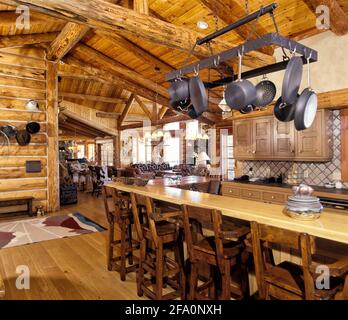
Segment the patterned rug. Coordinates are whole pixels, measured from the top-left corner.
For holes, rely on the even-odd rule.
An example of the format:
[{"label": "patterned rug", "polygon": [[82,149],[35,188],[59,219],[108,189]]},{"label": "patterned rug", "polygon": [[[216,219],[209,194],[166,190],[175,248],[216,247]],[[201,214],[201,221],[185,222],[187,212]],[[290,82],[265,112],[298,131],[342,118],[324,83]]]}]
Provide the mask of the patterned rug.
[{"label": "patterned rug", "polygon": [[50,216],[27,220],[0,223],[0,248],[6,248],[44,241],[69,237],[104,231],[107,230],[79,213],[74,213],[74,214],[55,216]]}]

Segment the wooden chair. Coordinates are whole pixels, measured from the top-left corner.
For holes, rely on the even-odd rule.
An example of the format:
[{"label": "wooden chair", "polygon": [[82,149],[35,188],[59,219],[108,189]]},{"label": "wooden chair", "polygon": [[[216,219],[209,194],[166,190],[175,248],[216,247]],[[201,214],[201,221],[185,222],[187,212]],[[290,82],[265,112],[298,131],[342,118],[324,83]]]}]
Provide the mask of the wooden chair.
[{"label": "wooden chair", "polygon": [[[228,300],[232,297],[239,299],[248,297],[249,293],[248,278],[246,263],[248,256],[243,242],[238,239],[243,239],[250,231],[248,227],[236,225],[232,223],[224,224],[224,226],[228,225],[230,229],[223,229],[221,212],[216,210],[205,209],[189,206],[183,206],[183,221],[185,233],[185,239],[191,266],[190,270],[189,293],[188,297],[190,300],[197,299],[215,299],[218,297],[224,300]],[[212,273],[209,279],[198,287],[198,266],[200,262],[205,262],[209,264]],[[212,228],[214,231],[214,236],[207,237],[202,237],[201,228]],[[217,287],[221,287],[221,295],[219,296],[217,292]],[[217,269],[218,274],[214,276],[214,269]],[[208,296],[201,293],[208,291]],[[218,281],[221,277],[221,283],[217,283]],[[229,240],[231,238],[238,240]]]},{"label": "wooden chair", "polygon": [[[138,266],[135,262],[137,258],[133,256],[133,251],[140,248],[139,241],[133,239],[132,234],[133,217],[131,208],[130,207],[130,197],[112,188],[104,186],[103,191],[103,197],[109,228],[108,245],[107,260],[108,270],[111,271],[115,270],[119,272],[121,280],[125,282],[127,273],[135,271]],[[115,239],[115,230],[116,224],[119,227],[120,233],[119,241]],[[119,253],[115,255],[115,251]],[[128,266],[127,267],[127,261],[128,259]]]},{"label": "wooden chair", "polygon": [[[139,203],[136,195],[131,193],[131,201],[134,220],[140,243],[140,249],[139,268],[137,274],[137,285],[138,295],[142,296],[144,293],[152,299],[161,300],[165,300],[174,299],[178,297],[185,299],[185,277],[184,273],[183,240],[177,224],[164,221],[182,215],[181,211],[168,212],[164,213],[156,210],[152,199],[148,197],[143,198],[145,206],[145,214],[144,221],[142,224],[139,217]],[[162,290],[168,286],[173,290],[165,294]],[[168,255],[174,252],[174,259]]]},{"label": "wooden chair", "polygon": [[[324,257],[317,254],[316,241],[315,237],[305,234],[251,222],[252,243],[256,275],[260,300],[263,299],[306,300],[333,299],[337,293],[339,298],[348,298],[348,256],[340,260],[336,261],[328,257]],[[288,261],[284,261],[276,265],[273,258],[272,249],[276,246],[283,248],[288,248],[294,252],[298,252],[301,259],[301,265],[296,264]],[[317,289],[316,284],[316,280],[320,274],[316,272],[318,266],[323,265],[328,267],[330,278],[330,289]],[[346,278],[345,290],[342,293],[343,281],[344,275]]]}]

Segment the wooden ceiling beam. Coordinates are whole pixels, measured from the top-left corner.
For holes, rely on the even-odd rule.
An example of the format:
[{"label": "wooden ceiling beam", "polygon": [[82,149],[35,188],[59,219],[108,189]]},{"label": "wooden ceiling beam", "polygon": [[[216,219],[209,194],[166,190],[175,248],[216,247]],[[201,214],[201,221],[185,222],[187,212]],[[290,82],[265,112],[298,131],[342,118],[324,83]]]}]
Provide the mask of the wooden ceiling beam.
[{"label": "wooden ceiling beam", "polygon": [[[223,22],[228,25],[233,23],[237,21],[244,16],[236,13],[237,12],[245,12],[245,9],[238,3],[241,1],[231,0],[227,1],[219,0],[200,0],[201,3],[206,7],[213,13],[217,10],[217,14],[219,18]],[[241,26],[234,30],[243,40],[246,40],[252,27],[253,21],[252,23]],[[260,23],[257,23],[254,38],[264,34],[269,33],[265,30]],[[271,47],[266,47],[259,50],[264,53],[272,56],[274,53],[274,49]]]},{"label": "wooden ceiling beam", "polygon": [[149,15],[149,5],[148,0],[133,0],[133,9],[137,12]]},{"label": "wooden ceiling beam", "polygon": [[98,51],[86,45],[80,44],[73,49],[72,54],[73,56],[79,59],[82,59],[89,62],[93,65],[99,68],[112,72],[133,82],[140,84],[148,89],[153,91],[166,98],[170,98],[167,89],[133,70],[110,58]]},{"label": "wooden ceiling beam", "polygon": [[[165,22],[153,17],[110,3],[100,0],[71,0],[67,1],[57,0],[1,0],[4,4],[13,5],[27,5],[32,9],[61,19],[65,19],[77,23],[81,23],[93,28],[102,30],[109,33],[118,32],[119,34],[133,36],[140,38],[147,41],[182,51],[190,51],[197,38],[202,38],[203,34],[182,26],[178,26]],[[275,58],[260,52],[254,51],[245,55],[243,60],[245,65],[251,67],[257,67],[274,63]],[[221,52],[230,49],[235,44],[215,38],[211,43],[212,47],[215,52]],[[210,50],[204,46],[197,46],[195,52],[203,56],[210,56]]]},{"label": "wooden ceiling beam", "polygon": [[20,46],[37,44],[44,43],[52,42],[57,36],[60,33],[56,32],[51,32],[47,33],[43,33],[31,34],[23,35],[1,36],[0,39],[0,48],[5,48],[16,47]]},{"label": "wooden ceiling beam", "polygon": [[147,117],[151,120],[152,119],[152,115],[150,111],[140,98],[137,96],[135,96],[135,100],[138,104]]},{"label": "wooden ceiling beam", "polygon": [[81,24],[71,23],[73,22],[68,22],[60,33],[52,43],[50,47],[47,51],[47,59],[52,61],[56,61],[60,60],[80,41],[85,35],[89,29],[89,27]]},{"label": "wooden ceiling beam", "polygon": [[73,93],[63,92],[59,92],[59,97],[63,99],[66,98],[81,100],[87,100],[104,103],[125,103],[124,99],[111,97],[98,96],[83,94]]},{"label": "wooden ceiling beam", "polygon": [[313,10],[315,12],[317,7],[320,5],[324,5],[328,7],[329,8],[330,18],[330,29],[337,35],[344,35],[348,33],[348,17],[339,4],[337,0],[305,0]]},{"label": "wooden ceiling beam", "polygon": [[93,66],[89,62],[82,59],[78,59],[70,55],[64,58],[64,62],[75,69],[80,70],[80,71],[84,77],[86,73],[93,77],[100,79],[100,81],[106,81],[106,82],[143,97],[149,100],[154,101],[157,99],[160,104],[165,105],[169,105],[169,99],[163,97],[150,90],[149,90],[138,84],[136,84],[126,79],[112,73],[107,70],[98,68]]},{"label": "wooden ceiling beam", "polygon": [[132,93],[128,100],[124,109],[118,121],[118,126],[122,126],[122,124],[125,119],[129,113],[132,106],[135,100],[135,95],[133,94]]},{"label": "wooden ceiling beam", "polygon": [[168,109],[166,106],[162,106],[162,107],[159,112],[158,118],[159,120],[163,119],[163,118],[166,113]]}]

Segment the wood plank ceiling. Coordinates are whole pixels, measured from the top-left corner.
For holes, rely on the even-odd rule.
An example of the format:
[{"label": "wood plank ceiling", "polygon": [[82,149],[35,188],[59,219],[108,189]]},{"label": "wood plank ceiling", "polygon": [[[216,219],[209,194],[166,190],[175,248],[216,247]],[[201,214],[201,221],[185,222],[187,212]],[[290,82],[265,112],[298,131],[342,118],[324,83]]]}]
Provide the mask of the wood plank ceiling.
[{"label": "wood plank ceiling", "polygon": [[[124,125],[132,123],[131,119],[127,120],[128,115],[140,115],[149,117],[153,114],[154,102],[158,103],[157,109],[160,114],[152,121],[156,124],[162,117],[166,117],[166,108],[168,104],[167,84],[164,79],[166,73],[183,65],[188,57],[187,49],[194,43],[186,43],[180,51],[178,45],[157,41],[149,41],[150,37],[149,30],[143,30],[139,33],[135,30],[125,32],[118,28],[119,32],[111,32],[103,28],[88,28],[95,25],[91,18],[85,25],[77,24],[73,17],[69,23],[61,14],[52,16],[51,6],[68,2],[56,0],[45,1],[41,13],[34,11],[39,7],[38,0],[29,1],[0,0],[0,48],[19,46],[40,46],[47,49],[47,59],[64,61],[59,65],[59,87],[61,99],[69,101],[105,112],[113,112],[125,115],[120,117]],[[173,27],[178,37],[182,34],[193,36],[208,34],[244,16],[246,12],[244,1],[234,0],[142,0],[139,6],[139,0],[108,0],[110,7],[116,5],[131,9],[135,8],[148,14],[152,22],[165,23],[166,28]],[[320,32],[315,27],[315,15],[313,9],[314,0],[277,0],[279,6],[275,14],[281,35],[301,39]],[[248,35],[251,26],[247,25],[225,35],[219,39],[219,43],[214,43],[213,49],[241,44]],[[32,6],[29,29],[16,29],[15,24],[17,16],[14,5],[19,3]],[[210,103],[209,108],[212,113],[205,113],[205,122],[218,121],[222,118],[218,113],[217,101],[221,98],[221,90],[210,93]],[[256,26],[256,36],[275,31],[272,19],[267,15],[260,18]],[[248,58],[247,64],[272,61],[273,48],[268,48]],[[273,0],[248,0],[248,11],[252,12],[275,1]],[[337,6],[346,15],[348,11],[348,1],[340,0],[324,0]],[[197,28],[197,23],[200,19],[208,22],[208,29],[202,31]],[[206,53],[200,49],[189,61],[194,61]],[[213,80],[219,75],[213,70],[210,75]],[[81,5],[89,6],[88,1],[80,0]],[[202,77],[208,79],[208,72],[201,72]],[[98,101],[95,96],[105,97]],[[118,23],[115,19],[108,24]],[[124,18],[125,23],[133,23]],[[173,112],[168,112],[168,116],[173,116]],[[72,10],[78,10],[77,4]],[[139,29],[146,27],[138,25]]]}]

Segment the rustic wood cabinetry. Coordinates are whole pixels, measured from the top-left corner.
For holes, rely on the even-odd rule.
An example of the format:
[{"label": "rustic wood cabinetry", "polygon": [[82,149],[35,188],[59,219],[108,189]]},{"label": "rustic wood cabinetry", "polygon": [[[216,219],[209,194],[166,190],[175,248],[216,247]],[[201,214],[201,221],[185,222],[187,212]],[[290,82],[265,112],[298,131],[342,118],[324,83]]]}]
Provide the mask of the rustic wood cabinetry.
[{"label": "rustic wood cabinetry", "polygon": [[314,123],[309,129],[302,131],[295,130],[293,122],[280,122],[275,117],[271,116],[233,121],[235,141],[235,148],[234,152],[236,160],[274,160],[307,161],[329,161],[332,157],[332,133],[327,124],[329,123],[330,111],[324,110],[319,110]]}]

